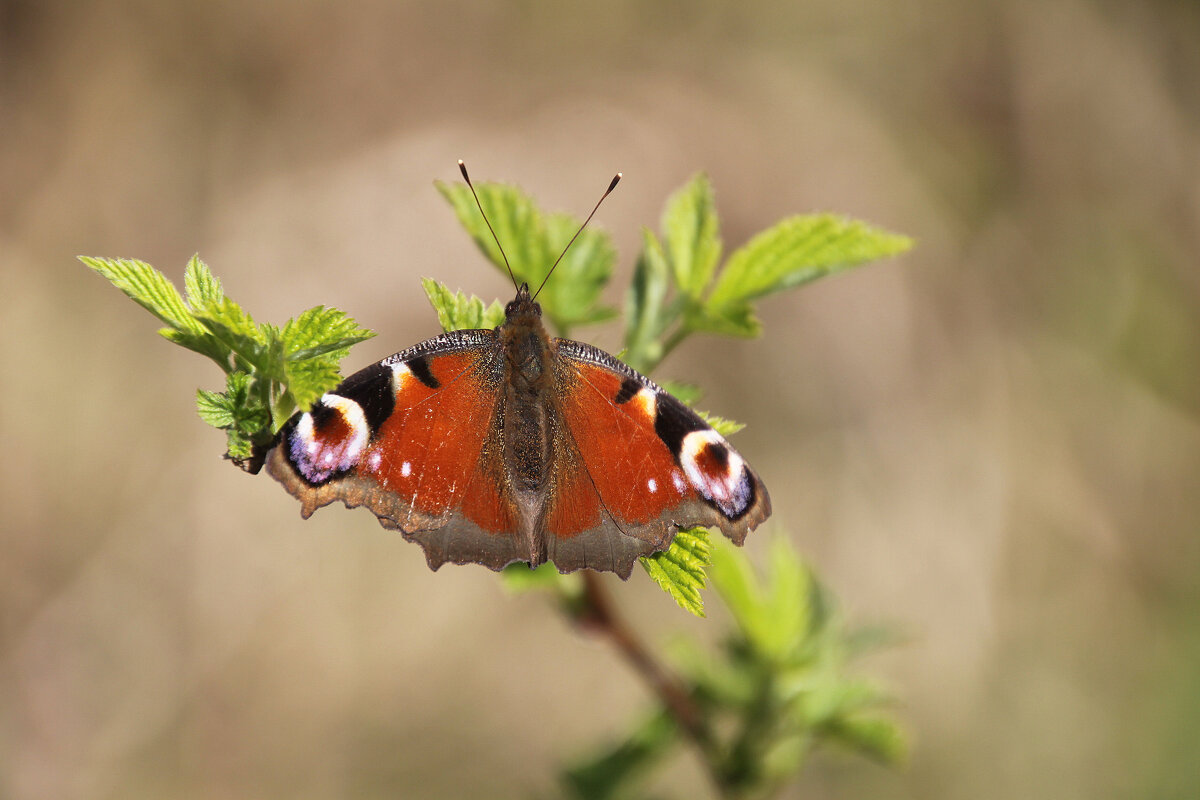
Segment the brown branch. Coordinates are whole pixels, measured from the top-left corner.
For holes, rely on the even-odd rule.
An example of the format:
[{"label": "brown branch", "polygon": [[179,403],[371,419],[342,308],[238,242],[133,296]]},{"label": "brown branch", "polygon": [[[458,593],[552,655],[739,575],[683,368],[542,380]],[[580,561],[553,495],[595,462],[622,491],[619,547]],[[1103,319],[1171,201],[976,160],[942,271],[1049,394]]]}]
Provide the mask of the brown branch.
[{"label": "brown branch", "polygon": [[683,683],[656,660],[647,647],[618,614],[598,574],[584,569],[580,573],[583,584],[583,604],[576,617],[581,626],[609,638],[619,651],[655,693],[667,711],[698,749],[716,788],[724,795],[724,786],[717,769],[718,759],[716,743],[693,698]]}]

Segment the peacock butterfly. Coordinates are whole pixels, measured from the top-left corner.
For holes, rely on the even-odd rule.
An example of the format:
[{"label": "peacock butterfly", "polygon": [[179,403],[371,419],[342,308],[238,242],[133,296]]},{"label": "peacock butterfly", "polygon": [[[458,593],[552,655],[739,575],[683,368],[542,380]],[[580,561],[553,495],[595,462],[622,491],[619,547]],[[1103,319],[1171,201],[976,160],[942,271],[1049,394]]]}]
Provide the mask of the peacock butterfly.
[{"label": "peacock butterfly", "polygon": [[[268,472],[302,503],[303,518],[333,501],[370,508],[382,525],[421,545],[432,570],[446,563],[479,563],[496,571],[518,560],[535,566],[551,560],[562,573],[588,568],[628,577],[635,559],[666,549],[680,528],[700,525],[717,527],[737,545],[771,513],[769,495],[759,477],[725,439],[686,405],[614,357],[585,343],[548,336],[533,292],[523,283],[505,310],[505,322],[493,330],[459,330],[443,334],[395,354],[348,377],[339,386],[285,424],[266,461]],[[462,176],[471,185],[465,166],[459,161]],[[619,173],[600,201],[616,187]]]}]

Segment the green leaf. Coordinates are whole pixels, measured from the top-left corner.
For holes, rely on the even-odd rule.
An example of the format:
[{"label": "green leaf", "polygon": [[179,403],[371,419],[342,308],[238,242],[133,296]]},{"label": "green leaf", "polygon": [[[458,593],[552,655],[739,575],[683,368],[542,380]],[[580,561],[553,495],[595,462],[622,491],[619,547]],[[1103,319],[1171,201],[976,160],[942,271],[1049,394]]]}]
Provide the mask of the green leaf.
[{"label": "green leaf", "polygon": [[583,609],[584,587],[581,573],[560,574],[554,564],[548,562],[531,569],[527,563],[513,563],[501,571],[501,582],[506,590],[515,594],[537,591],[541,591],[549,593],[568,617],[576,618]]},{"label": "green leaf", "polygon": [[436,187],[451,204],[460,222],[488,259],[506,276],[509,272],[496,240],[502,244],[517,281],[529,283],[534,290],[549,268],[552,257],[549,253],[540,213],[531,197],[517,187],[495,183],[476,184],[480,204],[495,233],[494,238],[475,203],[470,190],[465,184],[436,182]]},{"label": "green leaf", "polygon": [[[551,279],[544,285],[538,299],[555,326],[565,336],[573,326],[598,322],[613,318],[617,312],[614,308],[598,304],[602,291],[611,278],[617,255],[609,234],[598,228],[590,226],[579,232],[582,221],[571,215],[557,213],[545,217],[547,249],[552,261],[546,265],[547,272],[556,257],[562,256]],[[535,290],[545,276],[544,271],[536,285],[531,285]],[[570,243],[577,230],[580,234]]]},{"label": "green leaf", "polygon": [[317,306],[304,311],[299,317],[287,320],[280,334],[284,356],[290,360],[301,360],[330,355],[375,336],[375,332],[359,327],[353,318],[336,308]]},{"label": "green leaf", "polygon": [[839,672],[843,662],[843,640],[838,639],[825,649],[834,652],[823,673],[815,677],[809,675],[806,680],[795,682],[786,691],[791,693],[794,701],[792,705],[800,721],[805,724],[817,726],[830,724],[838,719],[877,707],[889,698],[878,686],[866,681],[845,679]]},{"label": "green leaf", "polygon": [[227,391],[220,393],[197,390],[197,410],[202,419],[209,424],[227,431],[227,453],[230,458],[248,458],[251,454],[255,443],[261,443],[270,439],[269,415],[260,398],[253,390],[254,379],[249,373],[235,372],[227,376]]},{"label": "green leaf", "polygon": [[197,410],[200,416],[207,424],[220,429],[232,427],[235,421],[233,410],[227,397],[221,393],[197,390]]},{"label": "green leaf", "polygon": [[780,658],[784,657],[808,637],[812,620],[812,599],[814,595],[813,582],[810,573],[789,541],[784,536],[776,536],[771,541],[768,561],[766,603],[763,610],[770,623],[767,628],[768,636],[760,643],[766,651]]},{"label": "green leaf", "polygon": [[776,783],[785,782],[801,769],[814,743],[814,738],[811,732],[804,730],[794,730],[781,733],[764,747],[761,757],[763,764],[762,772],[767,780]]},{"label": "green leaf", "polygon": [[858,753],[875,759],[886,764],[894,764],[903,761],[906,756],[907,746],[902,729],[892,720],[882,717],[870,717],[852,716],[840,718],[823,731],[832,739],[844,745]]},{"label": "green leaf", "polygon": [[752,304],[742,301],[735,301],[723,306],[701,305],[690,305],[684,309],[684,324],[690,332],[701,332],[738,338],[756,338],[762,334],[761,323],[756,316]]},{"label": "green leaf", "polygon": [[262,371],[267,370],[268,364],[265,358],[270,349],[271,342],[268,333],[257,325],[249,315],[236,303],[227,297],[223,297],[218,301],[195,316],[209,332],[235,355],[246,366],[250,366]]},{"label": "green leaf", "polygon": [[175,286],[160,272],[147,263],[132,259],[111,259],[80,256],[79,260],[89,267],[103,275],[128,296],[174,329],[201,334],[206,332],[187,307]]},{"label": "green leaf", "polygon": [[546,562],[533,569],[528,563],[519,562],[508,565],[500,572],[505,588],[517,593],[545,589],[558,589],[565,579],[577,578],[577,575],[562,575],[552,563]]},{"label": "green leaf", "polygon": [[796,215],[761,233],[730,256],[708,300],[708,308],[727,316],[725,309],[738,307],[749,300],[803,284],[825,275],[876,259],[901,253],[912,247],[912,239],[870,226],[862,222],[832,214]]},{"label": "green leaf", "polygon": [[712,187],[707,176],[701,172],[669,198],[662,222],[667,252],[677,285],[689,297],[698,299],[710,282],[722,249]]},{"label": "green leaf", "polygon": [[201,332],[171,328],[162,328],[157,332],[169,341],[186,348],[211,358],[227,373],[231,370],[230,359],[231,352],[229,348],[206,329]]},{"label": "green leaf", "polygon": [[808,637],[812,620],[814,586],[810,574],[789,542],[784,537],[776,537],[772,543],[768,569],[765,579],[759,577],[745,555],[733,547],[724,543],[714,549],[710,574],[715,588],[727,604],[747,641],[763,657],[773,663],[781,663],[797,653],[796,647]]},{"label": "green leaf", "polygon": [[198,254],[194,254],[185,268],[185,289],[190,307],[194,310],[204,309],[219,304],[224,296],[223,290],[220,282],[212,273],[206,264],[199,258]]},{"label": "green leaf", "polygon": [[484,301],[475,296],[466,296],[462,292],[454,293],[445,285],[431,278],[422,278],[422,285],[444,331],[471,329],[489,329],[497,327],[504,321],[504,309],[497,300],[490,305],[485,307]]},{"label": "green leaf", "polygon": [[629,354],[626,359],[636,369],[647,364],[656,364],[663,356],[662,334],[678,314],[677,308],[673,313],[667,308],[667,296],[669,288],[670,269],[661,244],[652,231],[643,228],[643,247],[638,259],[626,300],[625,346]]},{"label": "green leaf", "polygon": [[657,712],[640,722],[625,741],[589,759],[564,770],[560,777],[569,796],[578,800],[613,800],[631,796],[626,792],[630,783],[642,775],[666,754],[678,736],[676,724],[666,712]]},{"label": "green leaf", "polygon": [[237,428],[230,428],[225,431],[227,436],[226,445],[226,456],[232,460],[243,460],[251,458],[254,452],[254,439]]},{"label": "green leaf", "polygon": [[[516,187],[492,183],[476,184],[480,203],[507,255],[516,281],[528,284],[535,293],[558,257],[577,230],[582,221],[567,214],[543,214],[531,197]],[[583,231],[564,255],[553,280],[547,283],[538,298],[546,316],[560,334],[566,335],[572,326],[610,318],[615,313],[613,309],[597,305],[601,291],[611,275],[616,255],[608,233],[590,227]],[[505,260],[466,185],[437,183],[437,187],[451,204],[460,221],[489,260],[507,275]]]},{"label": "green leaf", "polygon": [[699,617],[705,616],[700,592],[706,581],[705,569],[711,562],[709,532],[705,527],[695,527],[678,531],[671,545],[667,550],[642,558],[640,562],[652,579],[675,600],[680,607]]},{"label": "green leaf", "polygon": [[702,411],[696,411],[700,417],[723,437],[727,438],[745,428],[745,424],[741,423]]},{"label": "green leaf", "polygon": [[280,328],[268,323],[258,325],[240,306],[225,295],[220,282],[198,256],[193,256],[185,269],[184,280],[188,303],[162,274],[149,265],[136,260],[81,257],[83,263],[109,278],[117,287],[169,325],[159,332],[171,341],[211,357],[227,372],[227,391],[222,393],[199,390],[196,397],[197,410],[204,422],[227,431],[229,457],[244,460],[276,433],[299,406],[306,408],[339,382],[338,361],[346,355],[350,346],[374,335],[340,310],[319,306],[308,310]]},{"label": "green leaf", "polygon": [[764,619],[764,602],[762,588],[749,560],[742,551],[720,541],[712,550],[709,574],[714,587],[725,602],[746,639],[752,643],[767,638],[764,630],[770,623]]},{"label": "green leaf", "polygon": [[308,410],[324,394],[337,386],[341,379],[336,358],[316,358],[299,361],[288,361],[284,367],[287,392],[295,408],[284,405],[273,411],[273,425],[276,430],[297,410]]},{"label": "green leaf", "polygon": [[210,333],[188,308],[172,283],[160,272],[144,262],[126,259],[108,259],[79,256],[81,262],[107,277],[118,289],[170,326],[159,330],[159,334],[168,340],[211,358],[227,372],[231,369],[229,362],[230,350]]}]

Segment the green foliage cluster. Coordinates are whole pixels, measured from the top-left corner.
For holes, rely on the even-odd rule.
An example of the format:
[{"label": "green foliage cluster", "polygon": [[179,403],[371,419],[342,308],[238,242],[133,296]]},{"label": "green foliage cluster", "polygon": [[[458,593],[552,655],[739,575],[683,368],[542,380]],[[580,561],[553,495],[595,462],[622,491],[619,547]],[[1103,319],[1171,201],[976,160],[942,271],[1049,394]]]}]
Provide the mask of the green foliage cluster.
[{"label": "green foliage cluster", "polygon": [[715,654],[689,638],[678,641],[672,658],[682,679],[682,689],[693,701],[699,718],[691,731],[686,731],[665,707],[649,710],[623,739],[562,770],[560,780],[568,797],[584,800],[651,797],[644,786],[654,769],[691,738],[699,747],[714,787],[723,798],[771,797],[796,775],[816,746],[839,746],[885,763],[896,763],[906,754],[902,731],[886,712],[891,699],[872,682],[846,674],[850,661],[887,640],[875,631],[849,631],[835,611],[830,598],[784,537],[774,539],[765,575],[755,570],[744,552],[722,541],[713,546],[712,582],[733,617],[734,625]]},{"label": "green foliage cluster", "polygon": [[[669,550],[641,560],[647,574],[684,609],[703,617],[702,590],[709,575],[736,623],[717,658],[690,643],[675,652],[681,677],[675,689],[612,617],[593,577],[560,574],[549,563],[533,571],[520,564],[505,571],[505,584],[514,591],[541,590],[557,600],[570,619],[604,627],[660,691],[660,703],[624,741],[561,774],[565,790],[581,800],[642,796],[640,780],[685,737],[698,746],[717,790],[725,797],[766,797],[797,772],[815,745],[834,741],[888,762],[900,757],[904,744],[895,724],[877,711],[885,699],[871,684],[845,677],[845,666],[859,648],[841,625],[816,581],[783,539],[776,540],[766,576],[757,575],[744,555],[721,540],[712,542],[705,527],[679,531]],[[867,261],[895,254],[912,246],[907,238],[830,214],[793,216],[764,231],[724,259],[712,187],[700,174],[669,198],[659,233],[643,230],[643,244],[625,300],[624,361],[645,374],[694,333],[750,337],[762,331],[754,309],[759,299]],[[253,472],[283,423],[339,383],[338,364],[352,345],[373,335],[336,308],[314,307],[280,327],[256,321],[228,297],[205,264],[194,256],[185,270],[185,299],[164,275],[140,260],[80,258],[166,324],[162,336],[214,360],[227,375],[224,392],[197,391],[198,412],[205,421],[228,432],[227,455]],[[519,188],[497,184],[478,185],[479,201],[505,250],[515,278],[537,288],[579,227],[571,215],[545,213]],[[613,318],[617,311],[602,300],[617,256],[609,235],[595,227],[581,232],[538,297],[547,320],[560,336],[576,327]],[[490,328],[503,323],[503,306],[457,292],[427,277],[422,285],[443,329]],[[508,268],[466,185],[437,185],[487,258],[506,274]],[[686,384],[665,384],[670,392],[692,405],[700,391]],[[731,420],[703,415],[725,437],[743,427]]]},{"label": "green foliage cluster", "polygon": [[185,270],[186,300],[161,272],[139,260],[84,257],[79,260],[98,272],[167,325],[158,332],[172,342],[211,358],[227,374],[225,392],[197,391],[198,413],[205,422],[227,432],[227,456],[240,463],[252,458],[256,451],[268,445],[282,425],[299,409],[306,409],[339,381],[338,362],[348,354],[350,346],[374,336],[341,311],[317,305],[279,327],[268,323],[257,324],[240,306],[225,295],[221,285],[203,261],[193,255]]},{"label": "green foliage cluster", "polygon": [[784,220],[757,235],[722,262],[723,247],[712,187],[707,177],[701,173],[669,198],[661,223],[661,234],[643,229],[643,246],[626,300],[625,346],[627,363],[640,371],[648,372],[693,332],[753,338],[762,332],[754,310],[754,302],[770,294],[803,285],[819,277],[909,249],[911,239],[832,214],[797,215]]}]

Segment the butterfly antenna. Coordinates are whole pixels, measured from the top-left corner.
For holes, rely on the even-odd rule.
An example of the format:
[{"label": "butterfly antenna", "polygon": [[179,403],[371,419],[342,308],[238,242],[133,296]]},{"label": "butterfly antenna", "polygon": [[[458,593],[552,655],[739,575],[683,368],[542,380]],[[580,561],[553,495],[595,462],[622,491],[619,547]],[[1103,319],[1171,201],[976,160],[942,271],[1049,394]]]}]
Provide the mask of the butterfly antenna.
[{"label": "butterfly antenna", "polygon": [[535,299],[545,285],[552,273],[576,239],[588,224],[602,203],[615,188],[623,176],[619,171],[613,178],[608,187],[586,219],[567,244],[558,258],[554,263],[536,292],[534,293],[533,298]]},{"label": "butterfly antenna", "polygon": [[460,171],[472,194],[484,220],[495,241],[504,261],[514,285],[514,288],[519,288],[510,264],[504,251],[502,246],[483,209],[479,198],[469,177],[464,161],[459,158],[458,163]]}]

